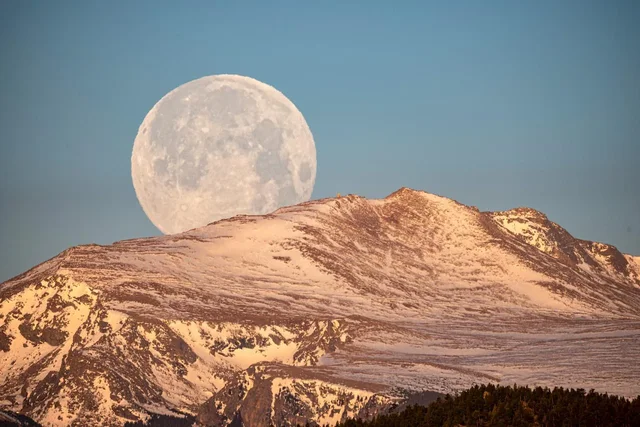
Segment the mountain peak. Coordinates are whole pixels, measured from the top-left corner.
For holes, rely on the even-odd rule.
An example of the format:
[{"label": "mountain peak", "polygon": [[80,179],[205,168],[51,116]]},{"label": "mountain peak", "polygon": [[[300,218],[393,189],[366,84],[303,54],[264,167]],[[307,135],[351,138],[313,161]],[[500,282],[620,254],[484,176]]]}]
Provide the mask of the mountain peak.
[{"label": "mountain peak", "polygon": [[[403,187],[385,198],[372,201],[355,195],[311,201],[260,216],[238,216],[180,234],[74,247],[0,286],[0,408],[20,411],[47,425],[118,425],[156,413],[189,413],[207,425],[224,424],[241,414],[247,425],[258,426],[315,423],[333,425],[346,416],[369,417],[395,402],[397,389],[406,394],[425,390],[450,393],[480,382],[498,381],[592,388],[626,396],[639,394],[640,368],[636,368],[639,345],[640,282],[634,282],[640,269],[634,257],[620,257],[614,247],[579,241],[536,211],[525,208],[486,214],[447,198]],[[593,343],[588,353],[578,344],[583,337]],[[626,328],[624,334],[610,334],[613,324]],[[567,368],[566,358],[573,357],[576,363]],[[600,371],[596,380],[591,373],[596,365]],[[603,353],[611,360],[602,365]]]},{"label": "mountain peak", "polygon": [[387,199],[398,197],[402,197],[404,195],[414,194],[427,193],[421,190],[417,190],[407,187],[404,187],[404,186],[385,197]]},{"label": "mountain peak", "polygon": [[398,200],[416,197],[420,197],[432,199],[453,200],[433,193],[430,193],[422,190],[418,190],[407,187],[402,187],[385,197],[383,200]]},{"label": "mountain peak", "polygon": [[528,207],[518,207],[503,211],[498,211],[493,213],[494,215],[509,218],[515,219],[520,218],[531,220],[542,221],[549,221],[547,215],[542,212],[532,208]]},{"label": "mountain peak", "polygon": [[505,211],[488,213],[497,223],[512,234],[534,247],[562,262],[589,272],[596,271],[600,274],[611,275],[629,282],[640,284],[640,275],[632,264],[636,264],[631,257],[626,257],[613,246],[603,243],[589,241],[575,238],[565,229],[556,223],[549,220],[545,214],[532,208],[521,207]]}]

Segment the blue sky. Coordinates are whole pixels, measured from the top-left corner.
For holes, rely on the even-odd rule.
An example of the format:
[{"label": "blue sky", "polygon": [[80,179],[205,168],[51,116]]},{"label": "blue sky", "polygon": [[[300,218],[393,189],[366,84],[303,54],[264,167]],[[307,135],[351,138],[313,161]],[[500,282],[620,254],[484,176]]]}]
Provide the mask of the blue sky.
[{"label": "blue sky", "polygon": [[542,211],[577,237],[610,243],[629,253],[640,254],[640,30],[640,1],[613,1],[308,2],[6,1],[0,5],[0,282],[74,245],[93,242],[104,244],[123,239],[160,234],[141,210],[130,180],[130,156],[137,129],[149,109],[167,92],[186,82],[206,75],[228,73],[247,75],[272,85],[289,97],[304,114],[317,142],[318,168],[314,198],[353,193],[373,198],[383,197],[403,185],[432,192],[490,211],[526,205]]}]

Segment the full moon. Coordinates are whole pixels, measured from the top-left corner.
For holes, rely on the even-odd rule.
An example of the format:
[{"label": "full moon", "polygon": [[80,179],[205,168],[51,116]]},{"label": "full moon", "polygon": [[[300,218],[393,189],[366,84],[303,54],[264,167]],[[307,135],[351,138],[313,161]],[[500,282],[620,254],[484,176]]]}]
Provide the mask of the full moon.
[{"label": "full moon", "polygon": [[309,200],[314,186],[316,173],[316,151],[313,136],[302,114],[289,99],[273,87],[248,77],[233,75],[215,75],[201,78],[184,84],[165,95],[147,114],[140,127],[134,142],[132,157],[132,179],[137,197],[144,211],[155,226],[165,234],[178,233],[238,214],[266,214],[281,207]]}]

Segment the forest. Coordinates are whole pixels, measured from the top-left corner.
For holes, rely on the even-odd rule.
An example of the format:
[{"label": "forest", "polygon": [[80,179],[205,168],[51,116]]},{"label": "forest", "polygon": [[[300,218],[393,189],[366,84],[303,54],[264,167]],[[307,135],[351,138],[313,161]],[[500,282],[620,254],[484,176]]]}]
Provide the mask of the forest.
[{"label": "forest", "polygon": [[411,406],[401,411],[380,416],[368,421],[350,419],[345,422],[337,424],[337,427],[401,427],[464,426],[574,426],[587,427],[617,426],[640,427],[640,396],[630,400],[616,396],[578,389],[552,388],[533,387],[489,385],[478,385],[454,395],[447,395],[438,399],[427,406]]}]

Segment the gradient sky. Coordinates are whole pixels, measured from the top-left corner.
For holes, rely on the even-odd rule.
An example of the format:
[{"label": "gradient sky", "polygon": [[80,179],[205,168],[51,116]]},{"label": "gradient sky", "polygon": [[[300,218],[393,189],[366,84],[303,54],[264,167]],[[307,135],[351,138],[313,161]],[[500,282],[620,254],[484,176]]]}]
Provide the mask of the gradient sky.
[{"label": "gradient sky", "polygon": [[440,194],[489,211],[528,205],[542,211],[577,237],[614,244],[626,253],[640,253],[640,1],[566,1],[352,2],[40,1],[4,0],[0,6],[0,282],[76,244],[93,243],[107,244],[117,240],[159,234],[140,208],[130,177],[130,156],[137,129],[149,109],[172,88],[205,75],[227,73],[248,75],[276,87],[292,100],[304,114],[315,137],[319,166],[313,198],[352,193],[378,199],[404,185]]}]

